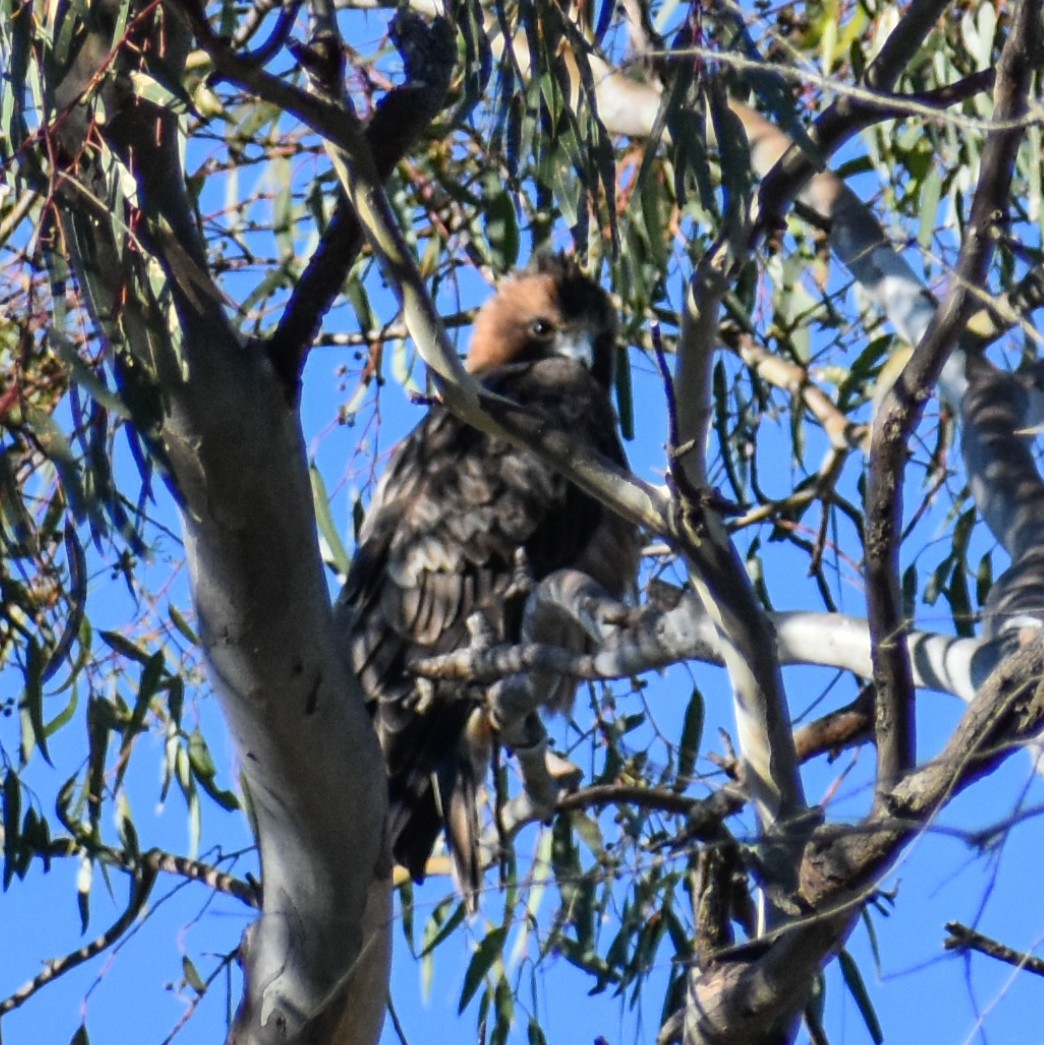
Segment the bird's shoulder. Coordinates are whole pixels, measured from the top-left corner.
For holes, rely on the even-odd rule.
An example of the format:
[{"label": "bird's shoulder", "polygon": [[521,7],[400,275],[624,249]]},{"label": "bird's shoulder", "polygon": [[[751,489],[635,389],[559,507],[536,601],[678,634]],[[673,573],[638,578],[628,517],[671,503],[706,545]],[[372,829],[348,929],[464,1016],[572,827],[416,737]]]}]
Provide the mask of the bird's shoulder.
[{"label": "bird's shoulder", "polygon": [[[387,627],[417,646],[460,644],[459,630],[469,614],[499,600],[510,581],[516,550],[534,539],[540,544],[540,558],[549,539],[571,545],[581,540],[588,516],[601,510],[595,506],[577,516],[577,491],[554,469],[531,452],[466,424],[437,404],[395,450],[380,481],[359,534],[359,544],[340,602],[352,608],[357,628]],[[529,363],[504,365],[483,376],[483,383],[492,391],[512,399],[611,457],[623,459],[609,398],[581,365],[566,359],[547,359]],[[565,521],[568,514],[574,521],[557,539],[545,533],[554,521]]]}]

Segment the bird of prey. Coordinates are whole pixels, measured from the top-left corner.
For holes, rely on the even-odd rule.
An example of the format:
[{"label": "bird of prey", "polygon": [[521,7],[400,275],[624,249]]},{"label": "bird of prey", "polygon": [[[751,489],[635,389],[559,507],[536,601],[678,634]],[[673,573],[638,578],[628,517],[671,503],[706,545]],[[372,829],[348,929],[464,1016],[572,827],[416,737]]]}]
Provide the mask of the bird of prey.
[{"label": "bird of prey", "polygon": [[[393,856],[419,882],[443,825],[459,886],[473,909],[479,884],[477,793],[488,769],[492,738],[481,686],[456,680],[420,686],[407,667],[413,660],[454,651],[469,645],[468,618],[478,611],[495,640],[511,643],[520,639],[522,610],[508,597],[521,548],[534,581],[566,567],[582,571],[617,599],[633,588],[640,554],[636,528],[575,487],[533,453],[478,431],[437,404],[394,451],[361,527],[358,546],[338,607],[351,664],[372,710],[387,768],[391,804],[389,832]],[[608,295],[562,255],[543,254],[530,270],[510,276],[477,314],[466,365],[489,389],[518,403],[604,457],[626,467],[610,397],[617,321]],[[575,682],[561,685],[573,696]]]}]

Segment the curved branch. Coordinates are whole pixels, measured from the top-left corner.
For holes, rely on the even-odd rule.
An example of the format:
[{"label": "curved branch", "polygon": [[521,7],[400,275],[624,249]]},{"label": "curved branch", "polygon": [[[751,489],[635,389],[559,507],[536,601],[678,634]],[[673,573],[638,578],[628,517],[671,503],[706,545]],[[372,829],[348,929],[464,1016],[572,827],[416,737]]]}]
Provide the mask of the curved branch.
[{"label": "curved branch", "polygon": [[[913,765],[915,754],[913,687],[899,587],[898,551],[902,512],[901,482],[909,436],[920,419],[926,399],[942,371],[945,361],[977,305],[973,288],[984,287],[995,244],[994,230],[999,216],[1004,214],[1017,149],[1024,133],[1018,129],[1003,129],[990,132],[983,147],[980,176],[973,199],[968,231],[960,252],[951,288],[892,389],[887,393],[872,438],[866,501],[867,530],[866,551],[869,622],[875,642],[874,681],[877,693],[878,788],[887,790]],[[1025,113],[1040,20],[1039,0],[1023,0],[1018,6],[997,67],[994,115],[998,121],[1008,121]]]},{"label": "curved branch", "polygon": [[1029,398],[1033,392],[1032,375],[1012,374],[999,369],[978,354],[967,357],[966,370],[968,388],[961,405],[962,435],[961,447],[974,499],[990,529],[1010,556],[1012,565],[994,582],[987,600],[985,618],[987,635],[1000,635],[1029,624],[1039,627],[1044,619],[1044,487],[1029,437],[1019,433],[1025,424]]},{"label": "curved branch", "polygon": [[[456,61],[455,42],[447,21],[438,17],[430,26],[417,16],[401,10],[393,20],[391,36],[404,61],[405,82],[383,97],[365,131],[365,139],[372,152],[378,179],[385,181],[394,168],[443,107]],[[274,366],[291,389],[296,389],[306,359],[324,317],[339,293],[365,239],[358,217],[346,198],[341,194],[334,213],[293,292],[266,347]]]},{"label": "curved branch", "polygon": [[[759,195],[759,220],[764,228],[779,222],[788,204],[811,177],[817,174],[819,164],[861,130],[875,122],[900,115],[903,99],[896,97],[894,110],[889,111],[888,102],[877,98],[880,92],[889,91],[934,28],[939,17],[950,5],[951,0],[913,0],[865,72],[860,86],[868,93],[842,94],[825,109],[809,130],[809,136],[818,149],[817,156],[810,156],[797,145],[792,145],[762,180]],[[975,83],[976,90],[985,89],[986,84]],[[961,92],[949,92],[957,96],[953,100],[960,100]]]}]

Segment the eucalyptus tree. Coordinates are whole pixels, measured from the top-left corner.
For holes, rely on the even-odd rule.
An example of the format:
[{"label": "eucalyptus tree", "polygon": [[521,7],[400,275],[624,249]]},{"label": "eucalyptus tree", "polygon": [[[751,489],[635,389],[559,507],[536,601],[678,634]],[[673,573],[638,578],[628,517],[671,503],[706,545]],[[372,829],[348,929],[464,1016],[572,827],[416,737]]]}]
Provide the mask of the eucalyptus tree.
[{"label": "eucalyptus tree", "polygon": [[[190,880],[258,913],[220,958],[184,957],[189,1019],[235,956],[243,971],[229,1041],[374,1042],[384,1023],[393,938],[430,963],[461,937],[474,941],[459,993],[491,1040],[555,1040],[556,1029],[524,998],[542,963],[567,960],[600,991],[657,1009],[660,1042],[825,1040],[824,972],[835,959],[873,1037],[880,1034],[872,997],[845,943],[872,911],[904,905],[889,876],[962,791],[981,788],[998,839],[1032,814],[1042,666],[1038,336],[1031,320],[1041,296],[1040,3],[952,4],[768,7],[525,3],[200,5],[191,0],[4,3],[0,237],[7,276],[0,333],[0,626],[5,904],[45,871],[75,861],[82,932],[89,928],[101,878],[127,894],[116,922],[0,1002],[0,1013],[37,1009],[63,974],[116,948],[168,883]],[[649,547],[641,594],[627,612],[555,583],[532,592],[529,615],[566,612],[592,627],[599,644],[582,657],[537,642],[506,650],[476,644],[417,671],[487,681],[506,748],[488,792],[490,866],[480,920],[469,923],[436,855],[422,892],[391,866],[382,838],[386,801],[379,750],[331,608],[373,475],[393,385],[527,447],[644,529]],[[616,294],[622,317],[617,403],[624,434],[661,449],[632,475],[573,452],[569,440],[486,393],[460,366],[455,340],[491,282],[547,243],[569,248]],[[162,787],[185,795],[192,840],[221,838],[206,858],[157,845],[132,803],[135,768],[159,757]],[[509,753],[549,671],[589,680],[590,700],[533,747]],[[331,384],[351,469],[320,469]],[[946,943],[1035,967],[1031,958],[956,923]],[[991,790],[987,776],[1025,746],[1033,757],[1018,796]],[[212,757],[211,693],[235,747],[238,783]],[[257,856],[231,853],[245,810]],[[950,828],[972,844],[987,837],[970,821]],[[112,577],[129,593],[114,610]]]}]

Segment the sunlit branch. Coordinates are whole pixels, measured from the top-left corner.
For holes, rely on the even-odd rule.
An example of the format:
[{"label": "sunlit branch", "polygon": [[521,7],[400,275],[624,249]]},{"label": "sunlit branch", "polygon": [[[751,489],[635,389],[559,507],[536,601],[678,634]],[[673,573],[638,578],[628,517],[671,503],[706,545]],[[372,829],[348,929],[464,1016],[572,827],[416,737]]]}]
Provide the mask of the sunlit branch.
[{"label": "sunlit branch", "polygon": [[740,357],[763,380],[800,398],[803,405],[820,424],[834,449],[844,451],[861,447],[865,433],[865,426],[851,421],[810,377],[807,369],[792,361],[771,352],[763,345],[757,344],[752,337],[740,333],[735,339],[734,349]]},{"label": "sunlit branch", "polygon": [[1031,438],[1019,432],[1024,428],[1031,398],[1039,394],[1031,373],[1014,374],[996,367],[984,357],[973,353],[966,361],[967,390],[961,402],[962,451],[972,493],[984,521],[1011,558],[1011,564],[993,583],[983,612],[987,635],[1005,635],[1017,640],[1017,630],[1028,625],[1039,627],[1044,617],[1044,573],[1040,554],[1044,543],[1044,488]]},{"label": "sunlit branch", "polygon": [[[709,414],[709,360],[717,340],[719,307],[730,276],[742,263],[748,239],[748,216],[743,205],[729,213],[725,231],[701,262],[687,292],[675,379],[680,447],[672,447],[672,474],[678,506],[675,529],[685,537],[679,544],[689,564],[691,581],[706,614],[713,622],[733,690],[738,737],[743,759],[743,782],[754,802],[761,831],[780,840],[805,804],[776,651],[765,615],[758,605],[745,570],[716,511],[709,504],[699,505],[700,487],[705,478],[704,450]],[[780,882],[787,883],[796,858],[792,844],[771,858]],[[777,921],[780,913],[771,901],[766,908],[770,925]]]},{"label": "sunlit branch", "polygon": [[449,408],[461,418],[488,433],[501,435],[532,450],[586,491],[624,516],[662,534],[668,530],[666,504],[661,492],[590,454],[580,452],[568,433],[551,431],[530,412],[487,391],[465,370],[447,336],[415,262],[404,241],[376,170],[373,157],[355,119],[345,112],[330,125],[325,118],[331,108],[324,106],[318,131],[326,137],[334,165],[386,276],[402,304],[407,328],[433,374],[435,384]]},{"label": "sunlit branch", "polygon": [[[715,626],[694,594],[675,591],[671,606],[662,604],[660,596],[653,596],[612,638],[589,653],[581,653],[544,643],[462,648],[447,654],[411,663],[411,671],[433,679],[466,679],[477,682],[493,682],[513,675],[541,671],[588,680],[610,680],[628,678],[679,663],[698,661],[723,667],[724,659]],[[781,665],[815,665],[848,671],[868,679],[872,673],[870,636],[865,620],[834,613],[793,611],[768,614]],[[912,630],[909,634],[915,686],[971,700],[984,675],[981,665],[989,662],[989,644],[978,640]]]},{"label": "sunlit branch", "polygon": [[144,870],[154,873],[161,872],[202,883],[214,891],[231,896],[252,907],[260,907],[259,889],[255,883],[235,877],[206,862],[153,848],[138,856],[126,850],[96,844],[89,833],[68,815],[68,811],[62,803],[57,803],[56,812],[63,825],[70,830],[71,838],[52,838],[46,846],[34,848],[34,854],[43,859],[50,859],[86,856],[106,866],[131,874],[139,874]]}]

